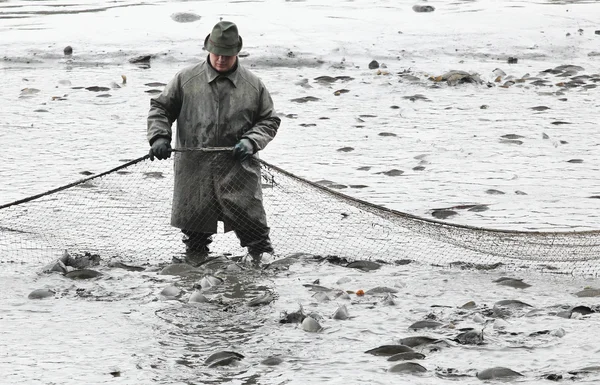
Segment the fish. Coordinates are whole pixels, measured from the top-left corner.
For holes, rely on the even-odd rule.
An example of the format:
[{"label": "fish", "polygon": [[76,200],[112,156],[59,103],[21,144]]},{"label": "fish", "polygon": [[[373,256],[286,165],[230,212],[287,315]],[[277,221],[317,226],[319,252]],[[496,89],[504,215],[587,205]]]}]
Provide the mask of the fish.
[{"label": "fish", "polygon": [[421,345],[425,345],[433,343],[439,341],[439,339],[437,339],[425,336],[416,336],[412,337],[408,337],[400,339],[399,342],[400,344],[408,346],[412,348],[412,347],[416,347]]},{"label": "fish", "polygon": [[242,354],[232,351],[221,351],[214,353],[207,357],[204,364],[210,367],[223,366],[229,365],[234,362],[241,361],[244,357]]},{"label": "fish", "polygon": [[391,356],[386,360],[389,361],[402,361],[406,360],[423,359],[425,358],[425,355],[421,353],[415,352],[402,352],[404,353],[399,353]]},{"label": "fish", "polygon": [[416,330],[428,328],[436,328],[443,325],[442,323],[434,321],[430,321],[426,320],[427,321],[420,321],[416,322],[409,326],[409,329]]},{"label": "fish", "polygon": [[306,316],[303,321],[301,325],[302,329],[308,332],[318,332],[322,330],[322,328],[320,324],[313,318],[309,316]]},{"label": "fish", "polygon": [[503,367],[494,367],[492,368],[486,369],[482,371],[477,373],[477,378],[481,380],[504,379],[516,377],[523,376],[522,374],[515,371],[511,369]]},{"label": "fish", "polygon": [[420,373],[425,372],[428,370],[426,368],[421,365],[417,363],[410,362],[406,362],[404,363],[396,364],[389,369],[389,372],[396,373],[402,372],[415,373]]},{"label": "fish", "polygon": [[341,305],[334,313],[332,317],[334,319],[341,320],[345,320],[349,318],[349,314],[346,306],[345,305]]},{"label": "fish", "polygon": [[103,275],[103,274],[97,271],[88,269],[82,269],[78,270],[74,270],[70,272],[64,274],[65,277],[73,279],[88,279],[98,277]]},{"label": "fish", "polygon": [[384,345],[365,351],[366,353],[378,356],[392,356],[401,353],[413,352],[413,348],[412,350],[411,347],[404,345]]},{"label": "fish", "polygon": [[32,292],[28,295],[28,299],[42,299],[52,297],[56,294],[55,291],[48,289],[37,289]]}]

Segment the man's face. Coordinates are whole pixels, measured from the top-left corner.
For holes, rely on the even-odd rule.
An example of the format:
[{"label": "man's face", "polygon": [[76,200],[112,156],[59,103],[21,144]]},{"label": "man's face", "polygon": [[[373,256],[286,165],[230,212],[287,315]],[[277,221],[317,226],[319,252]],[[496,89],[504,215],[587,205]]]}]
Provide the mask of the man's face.
[{"label": "man's face", "polygon": [[231,69],[234,65],[236,61],[237,56],[226,56],[216,55],[209,52],[210,62],[215,69],[220,72],[225,72]]}]

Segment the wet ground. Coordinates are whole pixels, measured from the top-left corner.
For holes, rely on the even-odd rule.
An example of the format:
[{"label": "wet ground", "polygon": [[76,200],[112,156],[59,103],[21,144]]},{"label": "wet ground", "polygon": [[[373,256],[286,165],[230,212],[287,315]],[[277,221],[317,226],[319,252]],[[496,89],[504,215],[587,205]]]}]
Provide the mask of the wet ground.
[{"label": "wet ground", "polygon": [[[0,1],[2,91],[0,95],[0,138],[4,144],[0,167],[0,205],[80,179],[82,171],[101,172],[146,153],[145,122],[150,96],[179,69],[204,57],[200,44],[220,16],[237,22],[244,40],[242,63],[254,69],[270,90],[282,120],[281,132],[261,157],[312,181],[329,180],[343,193],[412,214],[433,218],[434,209],[470,204],[486,205],[486,211],[458,210],[445,221],[486,227],[526,230],[597,230],[598,180],[598,106],[600,10],[594,2],[522,1],[439,2],[432,13],[414,12],[412,2],[376,1],[306,1],[246,2],[83,2],[67,6],[53,1]],[[598,287],[595,279],[520,274],[531,287],[521,290],[492,283],[506,272],[432,268],[418,263],[363,272],[309,259],[293,263],[288,270],[228,274],[204,271],[186,279],[159,275],[155,272],[129,272],[100,265],[105,276],[88,281],[71,281],[59,275],[37,275],[39,264],[1,263],[1,371],[11,383],[208,383],[298,383],[308,381],[334,383],[388,383],[395,374],[417,384],[480,383],[474,373],[493,366],[505,366],[522,373],[521,383],[540,383],[545,375],[575,376],[577,383],[597,383],[598,374],[568,374],[597,364],[597,349],[588,340],[599,326],[595,313],[564,318],[556,314],[584,304],[594,310],[595,299],[574,296],[587,286]],[[363,352],[408,336],[424,335],[451,341],[432,352],[422,346],[424,374],[388,373],[393,363]],[[366,295],[320,302],[306,286],[319,278],[322,286],[354,291],[382,285],[397,289],[395,306],[382,304],[380,296]],[[297,324],[278,324],[282,311],[293,312],[300,307],[323,316],[321,333],[308,333]],[[206,274],[222,275],[227,282],[206,294],[215,303],[196,305],[186,303],[194,284]],[[498,300],[517,299],[543,310],[528,317],[518,312],[503,319],[489,312]],[[246,356],[237,365],[208,369],[203,360],[217,350],[234,350]],[[483,345],[463,344],[452,341],[465,326],[483,330]],[[268,289],[278,297],[267,306],[247,307],[247,301]],[[415,332],[407,329],[414,322],[428,318],[443,323],[439,329]],[[26,299],[32,289],[55,289],[55,298],[36,301]],[[161,292],[170,282],[186,291],[173,301],[160,296]],[[343,303],[354,318],[343,321],[328,318]],[[441,76],[454,69],[474,75],[454,81]],[[283,363],[272,368],[259,363],[269,356],[282,357]],[[200,20],[182,23],[181,12],[199,14]],[[129,63],[141,55],[152,55],[148,63]],[[74,54],[66,58],[62,49],[71,45]],[[472,299],[476,308],[458,308]],[[380,68],[368,68],[373,59]]]}]

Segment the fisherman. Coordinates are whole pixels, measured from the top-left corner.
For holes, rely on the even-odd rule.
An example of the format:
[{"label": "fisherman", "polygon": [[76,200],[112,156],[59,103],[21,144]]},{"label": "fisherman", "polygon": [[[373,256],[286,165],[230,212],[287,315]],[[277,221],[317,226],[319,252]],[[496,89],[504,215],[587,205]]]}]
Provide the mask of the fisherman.
[{"label": "fisherman", "polygon": [[282,120],[275,115],[272,98],[260,79],[240,64],[237,56],[242,47],[242,39],[235,24],[228,21],[219,21],[205,39],[204,47],[209,53],[206,60],[179,71],[157,97],[151,99],[147,135],[150,145],[150,159],[165,159],[171,157],[172,123],[178,121],[174,142],[177,149],[204,149],[222,147],[233,147],[233,152],[186,151],[176,152],[174,160],[174,188],[171,225],[181,229],[186,247],[186,259],[193,262],[204,259],[209,253],[208,246],[217,230],[217,221],[223,221],[225,232],[233,230],[253,261],[259,263],[263,253],[273,253],[262,197],[260,163],[254,158],[275,136]]}]

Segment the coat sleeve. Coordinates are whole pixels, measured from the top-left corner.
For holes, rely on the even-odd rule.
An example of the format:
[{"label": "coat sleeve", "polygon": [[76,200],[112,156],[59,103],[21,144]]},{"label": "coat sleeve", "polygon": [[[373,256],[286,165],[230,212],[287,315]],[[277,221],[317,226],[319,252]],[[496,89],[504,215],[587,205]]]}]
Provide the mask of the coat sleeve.
[{"label": "coat sleeve", "polygon": [[172,125],[179,115],[182,103],[180,78],[179,74],[168,83],[162,92],[156,98],[151,98],[150,105],[151,105],[148,116],[147,125],[147,138],[151,146],[153,141],[160,137],[172,140]]},{"label": "coat sleeve", "polygon": [[259,87],[259,105],[258,110],[259,112],[257,120],[253,127],[244,134],[243,137],[248,139],[253,143],[255,151],[259,151],[265,148],[268,143],[275,137],[281,122],[281,119],[275,115],[273,100],[261,80]]}]

